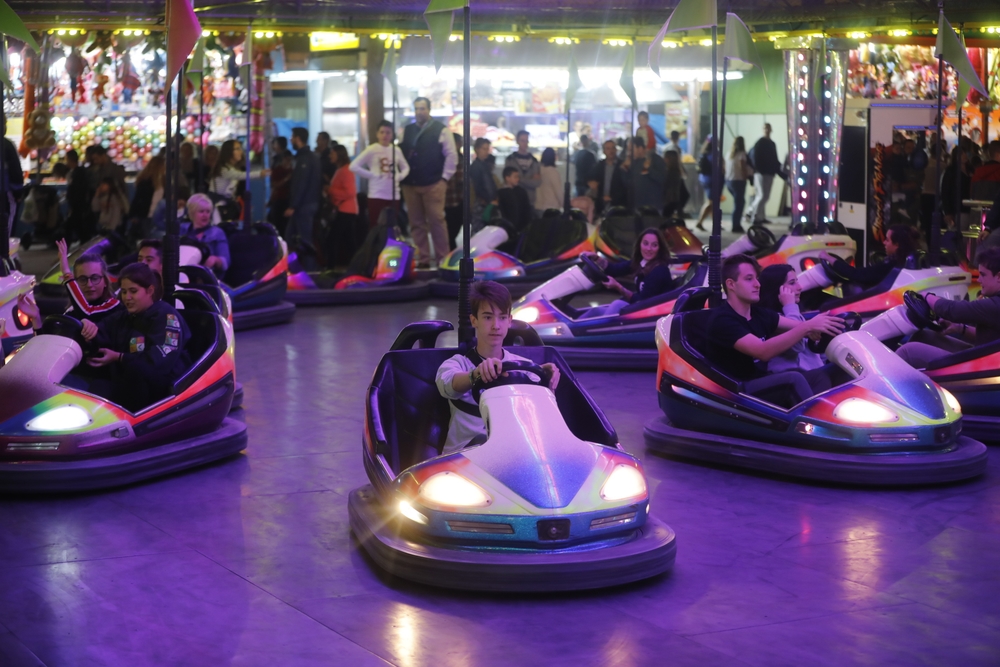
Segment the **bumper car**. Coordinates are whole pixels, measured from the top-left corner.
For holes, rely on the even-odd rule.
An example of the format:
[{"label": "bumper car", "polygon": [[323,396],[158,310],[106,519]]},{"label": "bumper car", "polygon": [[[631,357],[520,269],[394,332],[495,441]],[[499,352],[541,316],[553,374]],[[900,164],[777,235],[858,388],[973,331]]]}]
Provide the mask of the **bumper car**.
[{"label": "bumper car", "polygon": [[[470,238],[470,255],[474,260],[476,280],[493,280],[504,284],[515,297],[522,295],[542,282],[555,276],[577,261],[581,253],[595,251],[594,239],[590,233],[585,215],[576,210],[568,219],[555,209],[550,209],[539,219],[534,220],[520,233],[506,220],[494,220]],[[462,249],[458,248],[443,259],[438,269],[439,279],[431,283],[431,295],[454,298],[458,295],[459,279],[459,265],[463,255]]]},{"label": "bumper car", "polygon": [[[907,291],[932,292],[940,297],[955,300],[966,299],[971,281],[971,275],[959,266],[926,267],[921,256],[911,255],[903,269],[895,268],[878,284],[868,288],[852,283],[844,276],[840,275],[832,264],[822,260],[799,275],[799,283],[802,288],[802,310],[817,310],[835,315],[854,311],[866,319],[903,304],[903,296]],[[824,290],[836,285],[840,293],[831,294]]]},{"label": "bumper car", "polygon": [[0,318],[6,322],[0,330],[0,364],[2,366],[2,360],[25,344],[34,334],[30,318],[19,311],[17,304],[17,300],[20,295],[30,293],[36,284],[33,276],[27,276],[15,270],[10,270],[6,276],[0,277]]},{"label": "bumper car", "polygon": [[[846,373],[850,380],[796,404],[782,386],[761,395],[746,394],[740,382],[724,374],[706,359],[703,348],[710,312],[702,309],[709,289],[694,291],[676,312],[657,323],[656,339],[660,357],[657,379],[658,401],[665,415],[646,423],[644,433],[647,447],[665,454],[813,480],[858,485],[892,486],[952,482],[980,475],[986,468],[986,445],[962,433],[962,413],[957,399],[923,373],[905,363],[867,331],[850,330],[828,341],[825,356]],[[855,314],[850,328],[856,329],[862,321]]]},{"label": "bumper car", "polygon": [[[930,363],[923,371],[925,375],[952,394],[961,406],[963,433],[970,437],[990,443],[1000,442],[1000,340],[955,351]],[[919,339],[920,332],[940,330],[923,295],[916,292],[907,292],[904,297],[904,303],[863,324],[861,329],[889,345],[906,338]]]},{"label": "bumper car", "polygon": [[820,263],[819,253],[824,251],[853,264],[857,246],[856,242],[838,225],[836,229],[837,233],[821,232],[811,225],[797,224],[789,234],[776,239],[772,232],[762,225],[753,225],[747,231],[746,235],[737,239],[722,251],[722,258],[742,253],[754,257],[762,268],[778,264],[789,264],[799,274]]},{"label": "bumper car", "polygon": [[247,446],[246,423],[229,415],[234,389],[235,362],[232,333],[213,302],[201,290],[177,290],[174,297],[184,305],[183,316],[193,334],[187,348],[194,365],[175,383],[173,395],[134,414],[104,398],[60,384],[83,359],[79,321],[63,316],[47,317],[42,334],[33,338],[0,370],[0,392],[5,398],[0,404],[0,493],[65,493],[119,486],[193,467],[236,454]]},{"label": "bumper car", "polygon": [[515,303],[512,314],[514,319],[530,324],[537,332],[545,344],[558,347],[563,357],[572,368],[606,370],[656,370],[659,357],[654,346],[654,329],[658,320],[671,312],[677,299],[689,288],[702,286],[707,282],[708,264],[703,262],[686,263],[688,272],[681,278],[681,286],[658,296],[628,305],[616,314],[590,316],[590,308],[574,308],[571,304],[573,297],[600,287],[607,277],[603,270],[588,257],[582,257],[579,266],[573,266],[551,280],[534,289]]},{"label": "bumper car", "polygon": [[297,305],[341,305],[396,302],[420,299],[429,295],[428,281],[416,279],[414,248],[403,239],[397,226],[380,224],[369,232],[362,246],[353,257],[346,274],[320,273],[309,273],[303,270],[294,255],[288,273],[288,300]]},{"label": "bumper car", "polygon": [[[367,395],[363,448],[364,464],[370,483],[351,492],[349,499],[350,527],[376,565],[393,575],[433,586],[483,591],[532,592],[601,588],[644,579],[670,570],[675,558],[675,533],[649,513],[649,497],[641,462],[622,450],[614,430],[553,348],[518,346],[518,354],[532,360],[528,367],[504,365],[507,383],[474,390],[490,436],[453,454],[440,456],[450,419],[449,404],[438,392],[434,380],[437,367],[457,350],[433,347],[439,333],[453,328],[449,322],[422,322],[408,326],[378,365]],[[555,363],[563,374],[556,393],[539,384],[542,363]],[[417,339],[424,349],[409,349]]]},{"label": "bumper car", "polygon": [[[214,284],[227,295],[233,327],[236,331],[288,322],[294,317],[295,306],[285,299],[287,287],[288,253],[285,244],[271,224],[257,223],[251,232],[240,231],[226,222],[221,227],[226,231],[232,262],[221,282],[214,277],[202,278],[206,271],[198,271],[200,264],[207,256],[207,247],[190,239],[180,239],[180,273],[197,275],[199,284]],[[94,239],[71,252],[69,259],[71,266],[76,258],[87,252],[99,252],[108,263],[110,272],[115,275],[117,267],[128,263],[134,259],[134,255],[116,235]],[[62,284],[61,270],[57,263],[45,276],[36,292],[36,298],[43,313],[52,314],[63,312],[69,305],[69,299]],[[216,297],[217,301],[225,314],[225,305]]]}]

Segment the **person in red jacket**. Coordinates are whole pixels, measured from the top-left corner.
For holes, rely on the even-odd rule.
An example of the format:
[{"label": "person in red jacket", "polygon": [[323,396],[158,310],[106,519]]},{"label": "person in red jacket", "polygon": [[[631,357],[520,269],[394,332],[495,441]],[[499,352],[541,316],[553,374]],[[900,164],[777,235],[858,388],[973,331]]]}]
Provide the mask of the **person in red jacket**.
[{"label": "person in red jacket", "polygon": [[974,172],[971,178],[971,195],[973,199],[984,200],[993,200],[1000,192],[1000,140],[992,140],[987,147],[988,161],[978,167]]},{"label": "person in red jacket", "polygon": [[[337,239],[335,254],[341,261],[349,261],[363,239],[359,238],[358,223],[359,206],[357,199],[357,190],[355,174],[350,170],[350,159],[345,147],[339,144],[332,149],[331,155],[337,167],[336,171],[331,179],[328,194],[330,202],[337,211],[334,225],[337,231],[333,236]],[[332,263],[329,257],[327,263]]]}]

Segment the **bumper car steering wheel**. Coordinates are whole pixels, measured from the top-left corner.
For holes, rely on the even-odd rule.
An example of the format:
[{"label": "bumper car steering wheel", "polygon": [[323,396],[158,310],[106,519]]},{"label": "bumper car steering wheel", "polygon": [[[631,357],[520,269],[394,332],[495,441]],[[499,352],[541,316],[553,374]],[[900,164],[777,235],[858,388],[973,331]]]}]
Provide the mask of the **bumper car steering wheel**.
[{"label": "bumper car steering wheel", "polygon": [[911,290],[905,293],[903,299],[906,310],[907,317],[914,326],[922,329],[926,328],[938,332],[943,331],[944,327],[938,322],[924,294]]},{"label": "bumper car steering wheel", "polygon": [[768,229],[762,225],[751,225],[747,231],[747,236],[753,244],[756,249],[763,250],[772,246],[776,243],[776,239],[773,233]]},{"label": "bumper car steering wheel", "polygon": [[543,386],[547,386],[552,374],[548,371],[529,361],[507,361],[502,363],[500,377],[487,384],[480,378],[474,383],[471,391],[474,401],[479,404],[482,393],[487,389],[500,386],[526,384]]},{"label": "bumper car steering wheel", "polygon": [[597,285],[603,284],[608,280],[608,276],[604,270],[598,265],[590,255],[581,255],[580,258],[582,271],[587,278]]},{"label": "bumper car steering wheel", "polygon": [[[863,322],[862,318],[857,312],[846,312],[835,315],[845,321],[845,332],[859,330]],[[823,354],[834,337],[823,333],[818,341],[810,340],[807,344],[808,349],[817,354]]]},{"label": "bumper car steering wheel", "polygon": [[820,258],[820,263],[827,276],[830,280],[842,282],[849,282],[851,280],[836,270],[833,264],[828,261],[828,260]]},{"label": "bumper car steering wheel", "polygon": [[53,335],[68,338],[76,342],[84,353],[92,352],[96,349],[92,342],[85,340],[82,334],[82,322],[75,318],[65,315],[50,315],[45,318],[40,333],[43,335]]}]

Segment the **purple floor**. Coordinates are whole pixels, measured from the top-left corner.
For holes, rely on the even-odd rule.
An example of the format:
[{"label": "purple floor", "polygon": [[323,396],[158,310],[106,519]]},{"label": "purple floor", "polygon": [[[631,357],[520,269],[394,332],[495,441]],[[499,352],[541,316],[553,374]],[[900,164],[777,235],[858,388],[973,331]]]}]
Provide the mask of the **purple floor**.
[{"label": "purple floor", "polygon": [[251,441],[245,455],[205,468],[111,492],[48,500],[1,499],[0,513],[0,666],[27,666],[399,665],[403,666],[582,665],[1000,665],[1000,453],[996,449],[987,475],[969,483],[919,490],[862,490],[814,485],[661,458],[643,451],[642,422],[658,414],[652,374],[581,374],[581,380],[610,417],[627,449],[643,458],[651,485],[653,513],[677,530],[677,567],[666,577],[614,590],[542,597],[457,594],[383,579],[352,542],[348,527],[347,493],[366,482],[360,451],[363,393],[380,356],[401,326],[412,320],[455,317],[451,303],[427,303],[298,311],[294,324],[238,334],[238,360]]}]

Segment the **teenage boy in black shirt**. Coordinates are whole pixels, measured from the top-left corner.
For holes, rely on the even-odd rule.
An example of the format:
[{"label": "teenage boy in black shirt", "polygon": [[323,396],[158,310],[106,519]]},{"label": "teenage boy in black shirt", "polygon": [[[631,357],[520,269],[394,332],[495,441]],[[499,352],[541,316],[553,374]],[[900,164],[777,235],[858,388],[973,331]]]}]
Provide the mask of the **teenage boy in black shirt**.
[{"label": "teenage boy in black shirt", "polygon": [[727,375],[743,382],[745,392],[752,393],[784,385],[789,386],[797,396],[796,403],[832,386],[830,365],[812,371],[791,371],[769,375],[766,369],[768,360],[788,350],[805,337],[825,334],[836,335],[844,331],[843,319],[823,314],[802,322],[787,318],[774,311],[758,306],[760,288],[757,263],[748,255],[734,255],[725,260],[722,267],[722,275],[727,301],[713,310],[708,329],[706,356],[716,367]]}]

